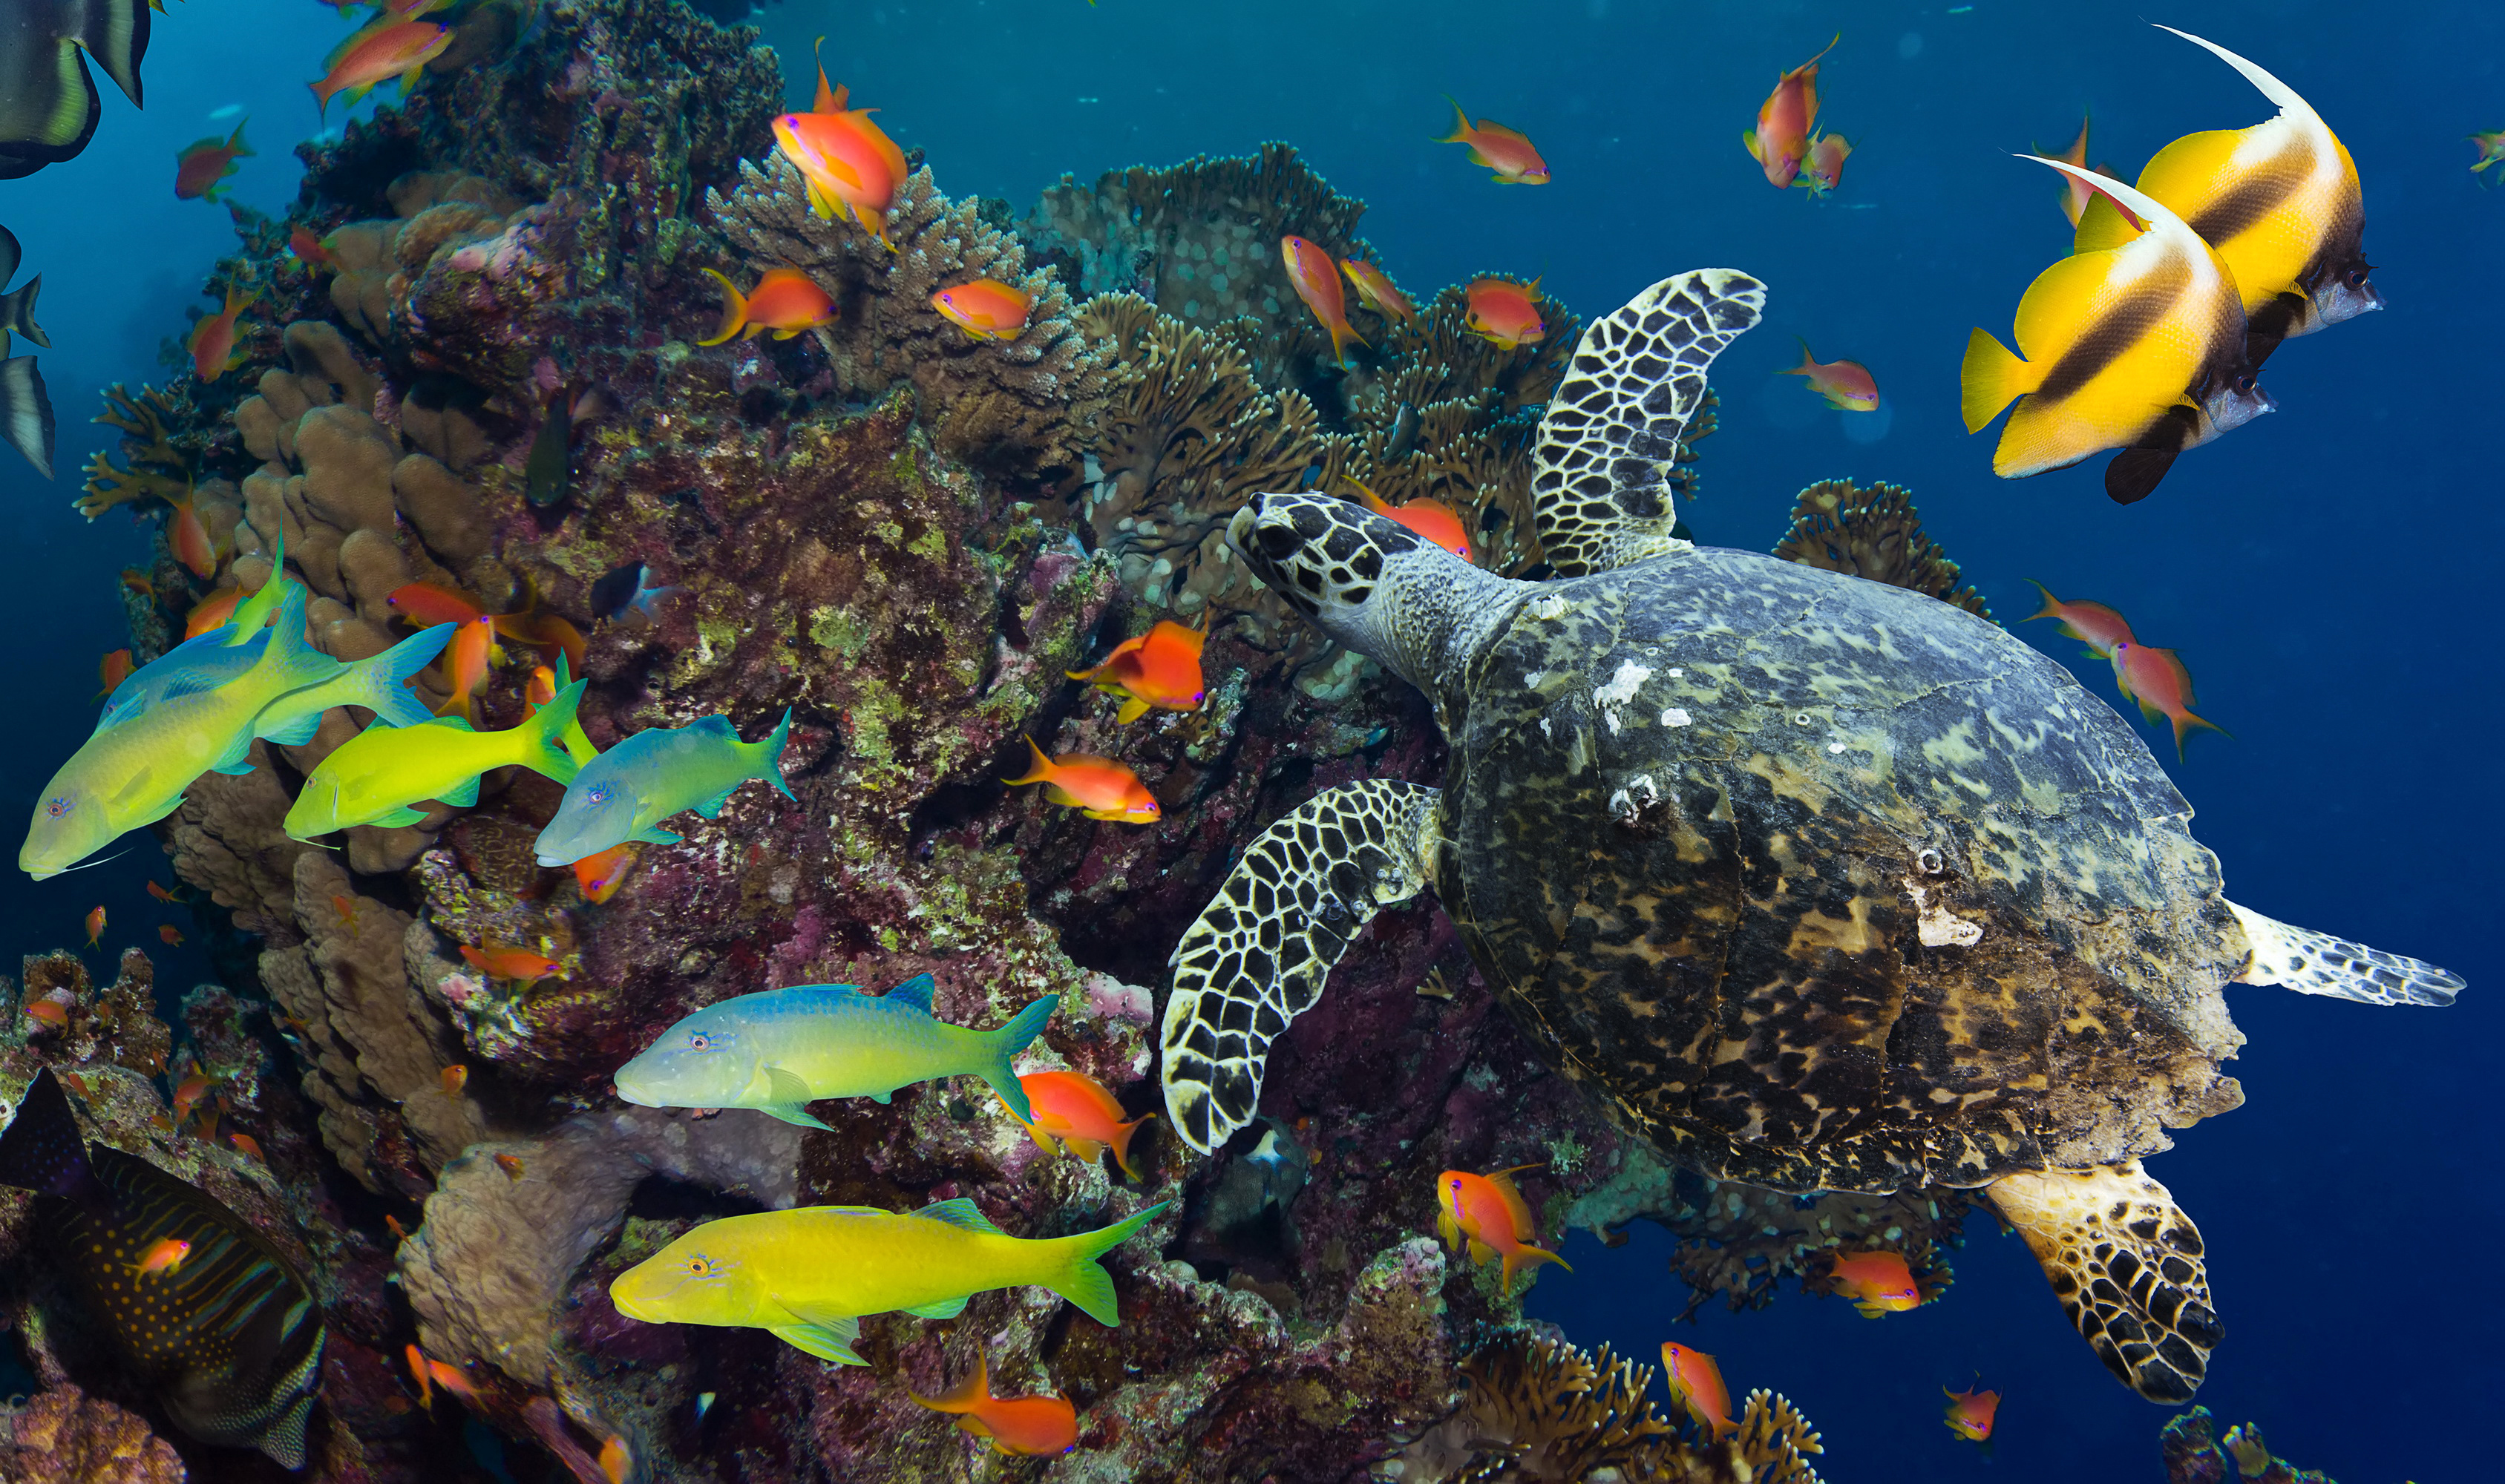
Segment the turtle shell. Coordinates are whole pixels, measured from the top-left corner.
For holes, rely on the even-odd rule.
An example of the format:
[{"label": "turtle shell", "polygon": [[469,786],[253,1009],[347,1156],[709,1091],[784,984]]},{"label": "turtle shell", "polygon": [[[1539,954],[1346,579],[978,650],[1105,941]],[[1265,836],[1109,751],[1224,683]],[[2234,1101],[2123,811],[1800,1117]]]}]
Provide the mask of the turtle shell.
[{"label": "turtle shell", "polygon": [[1888,1191],[1918,1182],[1972,1187],[2015,1170],[2107,1164],[2170,1147],[2166,1133],[2242,1101],[2216,1064],[2242,1044],[2220,992],[2244,956],[2212,854],[2188,834],[2189,807],[2133,730],[2060,667],[1983,618],[1919,594],[1735,550],[1701,549],[1544,587],[1471,659],[1443,803],[1438,890],[1507,1006],[1557,1067],[1670,1158],[1715,1177],[1788,1190]]}]

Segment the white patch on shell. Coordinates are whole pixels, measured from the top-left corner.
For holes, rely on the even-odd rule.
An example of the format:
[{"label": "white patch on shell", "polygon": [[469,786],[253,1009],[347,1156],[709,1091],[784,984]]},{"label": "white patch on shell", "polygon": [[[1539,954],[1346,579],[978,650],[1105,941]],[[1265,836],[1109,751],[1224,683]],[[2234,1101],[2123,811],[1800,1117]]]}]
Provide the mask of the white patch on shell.
[{"label": "white patch on shell", "polygon": [[1630,659],[1623,660],[1611,681],[1593,692],[1593,699],[1612,736],[1619,734],[1622,728],[1619,708],[1633,702],[1643,682],[1651,676],[1653,670]]},{"label": "white patch on shell", "polygon": [[1945,905],[1933,902],[1930,888],[1910,877],[1902,883],[1919,911],[1918,935],[1923,947],[1935,948],[1947,946],[1969,947],[1980,941],[1985,933],[1981,924],[1957,916],[1948,911]]},{"label": "white patch on shell", "polygon": [[1631,828],[1640,822],[1644,811],[1658,803],[1660,798],[1658,787],[1649,775],[1639,775],[1613,793],[1608,803],[1610,814],[1622,824]]},{"label": "white patch on shell", "polygon": [[1664,709],[1660,714],[1660,723],[1666,727],[1683,727],[1689,725],[1693,719],[1685,708],[1674,707]]}]

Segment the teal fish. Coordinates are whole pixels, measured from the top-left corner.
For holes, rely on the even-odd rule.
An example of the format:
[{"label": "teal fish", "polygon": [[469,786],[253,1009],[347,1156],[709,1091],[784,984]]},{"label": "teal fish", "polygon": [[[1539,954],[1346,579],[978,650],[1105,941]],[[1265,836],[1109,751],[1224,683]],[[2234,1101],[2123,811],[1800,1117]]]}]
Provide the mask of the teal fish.
[{"label": "teal fish", "polygon": [[434,626],[403,641],[383,653],[350,665],[330,679],[284,695],[265,707],[253,721],[253,735],[284,745],[301,745],[313,740],[326,709],[354,705],[374,712],[374,725],[411,728],[434,720],[431,708],[407,688],[406,681],[433,661],[454,635],[457,625],[446,623]]},{"label": "teal fish", "polygon": [[232,625],[207,631],[176,646],[124,678],[108,697],[94,729],[97,734],[140,713],[163,700],[213,690],[247,672],[261,659],[268,638],[266,630],[247,637],[244,643],[229,646],[226,641]]},{"label": "teal fish", "polygon": [[685,1017],[616,1073],[618,1096],[643,1107],[750,1108],[805,1127],[827,1128],[804,1109],[818,1098],[867,1096],[885,1104],[898,1087],[960,1074],[980,1076],[1023,1122],[1033,1122],[1027,1095],[1009,1061],[1038,1037],[1059,1002],[1056,994],[1037,999],[998,1030],[980,1031],[940,1022],[933,1015],[934,981],[925,973],[877,997],[845,984],[797,986],[735,996]]},{"label": "teal fish", "polygon": [[710,715],[683,728],[652,728],[629,737],[583,767],[571,783],[556,814],[537,838],[536,852],[541,866],[562,867],[632,841],[675,845],[682,837],[659,827],[660,821],[690,808],[707,819],[717,815],[736,787],[752,777],[766,780],[787,798],[794,797],[781,777],[780,760],[788,739],[791,716],[789,709],[771,736],[757,743],[743,742],[726,717]]},{"label": "teal fish", "polygon": [[48,1068],[38,1073],[0,1143],[0,1184],[35,1191],[33,1224],[129,1364],[185,1432],[206,1444],[259,1448],[289,1470],[303,1467],[306,1425],[320,1381],[326,1331],[322,1308],[285,1256],[240,1217],[196,1188],[118,1148],[86,1145],[67,1098]]}]

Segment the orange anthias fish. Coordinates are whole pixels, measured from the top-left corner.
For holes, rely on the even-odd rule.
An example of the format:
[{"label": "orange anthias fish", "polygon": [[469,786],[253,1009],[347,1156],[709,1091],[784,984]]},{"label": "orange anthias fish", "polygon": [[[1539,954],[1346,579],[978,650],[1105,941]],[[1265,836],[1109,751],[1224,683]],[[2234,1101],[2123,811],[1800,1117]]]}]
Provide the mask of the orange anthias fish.
[{"label": "orange anthias fish", "polygon": [[307,85],[316,97],[322,116],[327,117],[327,105],[335,94],[346,92],[352,105],[375,86],[396,77],[401,80],[404,95],[417,84],[426,63],[438,57],[450,45],[451,35],[446,28],[432,22],[397,19],[387,13],[379,20],[348,38],[330,54],[328,75]]},{"label": "orange anthias fish", "polygon": [[605,903],[617,893],[631,871],[637,853],[632,844],[623,844],[575,862],[573,869],[583,898],[593,904]]},{"label": "orange anthias fish", "polygon": [[221,590],[192,607],[186,615],[185,638],[189,639],[222,627],[230,621],[236,608],[246,595],[240,587],[229,587]]},{"label": "orange anthias fish", "polygon": [[1033,303],[1032,296],[1011,286],[993,279],[986,278],[935,292],[930,298],[935,309],[975,341],[1005,341],[1016,339],[1025,329]]},{"label": "orange anthias fish", "polygon": [[1550,170],[1535,147],[1521,132],[1485,119],[1472,122],[1457,101],[1446,95],[1456,110],[1456,132],[1432,141],[1439,143],[1464,143],[1470,147],[1469,161],[1493,169],[1492,181],[1499,184],[1542,185],[1550,183]]},{"label": "orange anthias fish", "polygon": [[170,501],[167,530],[168,543],[174,557],[197,577],[208,578],[216,570],[218,555],[198,515],[193,498]]},{"label": "orange anthias fish", "polygon": [[292,254],[309,268],[337,268],[337,263],[325,239],[316,237],[309,228],[300,224],[290,229],[289,248]]},{"label": "orange anthias fish", "polygon": [[145,884],[150,896],[161,902],[171,904],[185,900],[178,893],[150,879]]},{"label": "orange anthias fish", "polygon": [[2137,703],[2145,718],[2154,722],[2162,715],[2170,721],[2180,761],[2189,732],[2195,728],[2216,731],[2223,736],[2233,735],[2190,710],[2196,703],[2188,671],[2172,649],[2155,648],[2125,639],[2115,645],[2111,658],[2119,689],[2124,697]]},{"label": "orange anthias fish", "polygon": [[405,1347],[406,1360],[417,1389],[421,1406],[431,1408],[433,1400],[433,1388],[429,1362],[417,1345],[411,1343]]},{"label": "orange anthias fish", "polygon": [[1790,187],[1808,154],[1808,142],[1818,113],[1817,75],[1820,61],[1840,41],[1840,35],[1809,61],[1783,75],[1759,108],[1754,131],[1744,134],[1744,148],[1760,163],[1768,182],[1779,189]]},{"label": "orange anthias fish", "polygon": [[1283,260],[1294,291],[1329,333],[1334,360],[1344,368],[1348,363],[1344,342],[1370,343],[1358,336],[1348,321],[1337,264],[1330,255],[1306,239],[1288,234],[1280,240]]},{"label": "orange anthias fish", "polygon": [[1943,1386],[1943,1395],[1949,1398],[1944,1420],[1948,1429],[1960,1438],[1981,1443],[1988,1443],[1993,1434],[1999,1396],[1996,1392],[1982,1390],[1977,1387],[1962,1393],[1951,1392]]},{"label": "orange anthias fish", "polygon": [[216,198],[224,181],[239,169],[234,160],[254,154],[243,139],[243,127],[246,121],[240,121],[230,136],[223,141],[214,136],[198,140],[178,152],[174,193],[178,199]]},{"label": "orange anthias fish", "polygon": [[704,346],[720,345],[741,336],[771,329],[776,339],[789,339],[836,321],[840,313],[831,298],[805,271],[782,266],[764,272],[753,292],[744,296],[725,276],[709,268],[703,270],[721,285],[724,298],[723,325],[714,336],[696,342]]},{"label": "orange anthias fish", "polygon": [[598,1462],[610,1484],[624,1484],[632,1468],[632,1455],[623,1437],[612,1435],[603,1443]]},{"label": "orange anthias fish", "polygon": [[1882,1250],[1849,1255],[1839,1253],[1834,1256],[1829,1280],[1829,1291],[1852,1300],[1863,1318],[1878,1319],[1888,1313],[1907,1311],[1920,1306],[1926,1299],[1901,1253]]},{"label": "orange anthias fish", "polygon": [[99,664],[100,690],[95,699],[105,699],[132,673],[134,666],[131,650],[124,648],[113,651],[102,657]]},{"label": "orange anthias fish", "polygon": [[161,940],[170,947],[180,947],[185,941],[184,936],[178,928],[171,924],[160,924],[159,931]]},{"label": "orange anthias fish", "polygon": [[203,383],[215,382],[243,362],[236,345],[241,333],[236,320],[243,309],[253,302],[256,295],[231,285],[227,287],[222,313],[204,317],[194,325],[187,341],[196,377]]},{"label": "orange anthias fish", "polygon": [[1559,1256],[1533,1244],[1536,1232],[1528,1207],[1510,1179],[1511,1174],[1542,1166],[1526,1164],[1483,1176],[1461,1170],[1443,1170],[1437,1178],[1438,1234],[1456,1252],[1466,1243],[1472,1261],[1480,1264],[1501,1257],[1500,1287],[1508,1294],[1517,1266],[1546,1261],[1573,1270]]},{"label": "orange anthias fish", "polygon": [[1125,1176],[1135,1181],[1140,1178],[1126,1151],[1135,1129],[1155,1117],[1153,1112],[1124,1122],[1122,1106],[1103,1084],[1081,1072],[1058,1070],[1021,1075],[1019,1081],[1029,1100],[1034,1119],[1020,1122],[1037,1143],[1048,1152],[1061,1148],[1079,1160],[1092,1160],[1109,1146]]},{"label": "orange anthias fish", "polygon": [[1002,780],[1010,786],[1044,783],[1047,798],[1053,803],[1078,809],[1087,818],[1143,824],[1156,821],[1162,812],[1157,802],[1132,769],[1116,761],[1090,754],[1073,753],[1050,759],[1028,738],[1034,761],[1027,776]]},{"label": "orange anthias fish", "polygon": [[1124,699],[1115,718],[1119,724],[1135,721],[1152,707],[1179,711],[1197,710],[1206,696],[1201,657],[1207,633],[1162,619],[1147,634],[1123,641],[1099,665],[1086,671],[1064,673]]},{"label": "orange anthias fish", "polygon": [[1542,340],[1546,328],[1536,307],[1537,280],[1527,286],[1500,279],[1481,278],[1466,286],[1467,329],[1507,350]]},{"label": "orange anthias fish", "polygon": [[467,623],[483,615],[483,606],[466,595],[437,584],[418,582],[398,587],[387,596],[386,603],[395,612],[422,628],[442,623]]},{"label": "orange anthias fish", "polygon": [[1853,148],[1843,135],[1824,133],[1814,137],[1809,143],[1808,152],[1795,184],[1807,190],[1813,197],[1821,196],[1838,189],[1844,164]]},{"label": "orange anthias fish", "polygon": [[1871,373],[1859,363],[1845,359],[1824,364],[1816,362],[1804,340],[1800,364],[1779,374],[1805,376],[1811,390],[1821,396],[1832,408],[1849,411],[1873,411],[1879,406],[1880,397]]},{"label": "orange anthias fish", "polygon": [[524,1176],[524,1164],[520,1158],[509,1153],[500,1153],[493,1156],[494,1162],[512,1183],[518,1183]]},{"label": "orange anthias fish", "polygon": [[482,973],[495,980],[513,981],[526,984],[556,972],[558,961],[522,949],[500,946],[491,941],[484,949],[467,945],[462,946],[462,956]]},{"label": "orange anthias fish", "polygon": [[258,1142],[253,1136],[239,1132],[229,1134],[229,1141],[235,1150],[264,1164],[267,1163],[266,1156]]},{"label": "orange anthias fish", "polygon": [[85,925],[88,936],[88,946],[91,948],[99,947],[100,935],[107,923],[107,914],[104,906],[98,905],[86,915]]},{"label": "orange anthias fish", "polygon": [[2130,623],[2118,611],[2107,605],[2090,601],[2061,602],[2041,583],[2029,579],[2042,595],[2042,606],[2025,621],[2048,618],[2059,619],[2063,633],[2087,644],[2095,658],[2110,659],[2117,644],[2134,641]]},{"label": "orange anthias fish", "polygon": [[1361,300],[1376,313],[1388,319],[1409,321],[1415,319],[1414,305],[1393,283],[1378,264],[1355,259],[1342,259],[1341,269],[1358,292]]},{"label": "orange anthias fish", "polygon": [[27,1017],[53,1030],[65,1029],[69,1023],[68,1008],[59,1001],[45,998],[25,1002],[21,1008]]},{"label": "orange anthias fish", "polygon": [[[2505,130],[2493,133],[2474,134],[2465,137],[2480,147],[2481,157],[2468,168],[2475,173],[2484,171],[2490,165],[2505,159]],[[2500,172],[2500,177],[2505,177],[2505,172]]]},{"label": "orange anthias fish", "polygon": [[1663,1342],[1662,1353],[1665,1379],[1674,1401],[1712,1436],[1718,1438],[1737,1434],[1740,1426],[1730,1419],[1728,1390],[1712,1356],[1671,1342]]},{"label": "orange anthias fish", "polygon": [[192,1243],[182,1238],[164,1237],[152,1244],[135,1266],[135,1270],[139,1275],[154,1276],[171,1272],[180,1266],[192,1252]]},{"label": "orange anthias fish", "polygon": [[1349,477],[1348,482],[1358,490],[1367,509],[1396,523],[1466,562],[1473,561],[1466,531],[1460,513],[1432,498],[1417,498],[1395,508],[1380,499],[1366,484]]},{"label": "orange anthias fish", "polygon": [[441,1089],[446,1098],[457,1099],[462,1096],[468,1078],[468,1070],[465,1064],[456,1063],[442,1068],[440,1077]]},{"label": "orange anthias fish", "polygon": [[437,709],[437,714],[460,714],[475,725],[476,720],[476,696],[484,681],[498,647],[494,643],[494,623],[491,617],[483,615],[460,624],[439,663],[451,693]]},{"label": "orange anthias fish", "polygon": [[958,1428],[973,1435],[989,1439],[997,1452],[1012,1455],[1059,1455],[1076,1448],[1077,1433],[1074,1404],[1064,1397],[996,1398],[989,1393],[986,1363],[978,1353],[974,1369],[964,1381],[936,1398],[908,1392],[915,1402],[938,1412],[958,1415]]},{"label": "orange anthias fish", "polygon": [[[2061,206],[2074,230],[2095,192],[2095,189],[2088,183],[2074,176],[2065,175]],[[2066,151],[2053,156],[2084,170],[2089,167],[2088,156],[2090,126],[2089,117],[2083,113],[2082,128],[2072,146]],[[2108,175],[2112,172],[2099,169],[2097,173]]]},{"label": "orange anthias fish", "polygon": [[868,117],[876,110],[847,110],[848,86],[830,86],[820,65],[818,93],[811,113],[780,115],[771,124],[779,150],[805,178],[813,210],[829,221],[848,209],[860,224],[893,251],[894,243],[887,238],[885,217],[908,172],[902,153]]}]

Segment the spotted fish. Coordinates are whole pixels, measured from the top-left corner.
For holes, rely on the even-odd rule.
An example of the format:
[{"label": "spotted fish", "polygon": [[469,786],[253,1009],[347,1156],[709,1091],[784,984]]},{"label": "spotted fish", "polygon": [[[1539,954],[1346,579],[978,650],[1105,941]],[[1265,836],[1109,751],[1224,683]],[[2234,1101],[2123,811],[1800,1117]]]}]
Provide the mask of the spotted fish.
[{"label": "spotted fish", "polygon": [[[39,1072],[0,1142],[0,1183],[35,1191],[34,1223],[125,1359],[186,1433],[207,1444],[258,1448],[290,1470],[304,1467],[306,1426],[320,1379],[326,1331],[322,1311],[302,1279],[275,1247],[218,1200],[130,1154],[85,1143],[65,1094],[49,1069]],[[148,1258],[169,1241],[188,1244],[180,1263],[148,1273]]]}]

